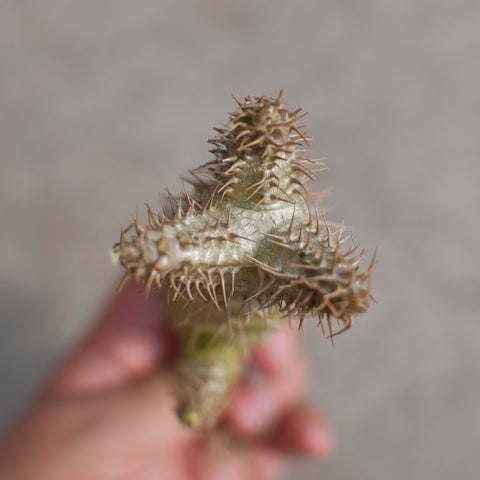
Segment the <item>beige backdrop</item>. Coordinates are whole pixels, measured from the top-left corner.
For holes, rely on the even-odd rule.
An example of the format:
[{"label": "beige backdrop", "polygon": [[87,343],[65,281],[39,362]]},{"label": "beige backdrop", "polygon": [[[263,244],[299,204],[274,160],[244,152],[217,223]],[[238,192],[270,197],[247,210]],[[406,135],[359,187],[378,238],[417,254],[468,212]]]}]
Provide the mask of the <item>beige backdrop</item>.
[{"label": "beige backdrop", "polygon": [[209,159],[207,140],[235,106],[229,94],[275,95],[282,87],[288,104],[311,112],[305,120],[315,156],[327,155],[330,170],[322,175],[321,185],[333,187],[334,217],[352,226],[356,239],[372,251],[378,245],[378,265],[373,276],[377,304],[337,341],[334,351],[313,327],[304,340],[315,371],[311,399],[324,407],[336,428],[339,447],[335,458],[324,464],[300,461],[284,476],[288,479],[441,480],[478,478],[480,439],[480,335],[478,253],[480,238],[480,2],[473,0],[346,0],[244,1],[184,0],[5,0],[0,3],[0,206],[1,236],[0,267],[0,422],[5,427],[49,369],[88,329],[118,280],[120,270],[111,266],[106,253],[139,204],[158,205],[157,192],[168,185],[174,192],[180,185],[177,176]]}]

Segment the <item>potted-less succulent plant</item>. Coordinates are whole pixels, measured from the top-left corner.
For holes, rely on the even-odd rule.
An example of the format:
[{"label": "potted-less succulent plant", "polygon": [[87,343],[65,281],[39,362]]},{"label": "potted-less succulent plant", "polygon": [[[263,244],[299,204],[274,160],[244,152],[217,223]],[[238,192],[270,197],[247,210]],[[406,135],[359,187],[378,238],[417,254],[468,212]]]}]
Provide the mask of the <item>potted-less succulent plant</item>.
[{"label": "potted-less succulent plant", "polygon": [[113,247],[113,255],[126,269],[124,281],[131,277],[143,282],[147,293],[154,288],[166,299],[173,327],[183,341],[183,352],[178,364],[177,386],[178,414],[184,423],[195,429],[208,429],[214,425],[224,412],[228,391],[239,378],[242,362],[252,349],[277,325],[286,319],[297,318],[300,327],[306,317],[315,316],[325,335],[331,337],[350,327],[356,314],[367,311],[371,297],[370,282],[373,260],[364,271],[360,271],[359,261],[363,254],[341,228],[328,224],[320,206],[312,205],[304,185],[315,177],[315,167],[319,163],[306,157],[307,140],[297,122],[303,115],[286,107],[281,94],[277,97],[245,97],[241,99],[226,128],[216,129],[218,134],[212,141],[214,160],[191,172],[191,191],[175,196],[168,194],[168,205],[155,214],[147,205],[148,225],[141,225],[136,214],[133,224],[122,232],[120,241]]}]

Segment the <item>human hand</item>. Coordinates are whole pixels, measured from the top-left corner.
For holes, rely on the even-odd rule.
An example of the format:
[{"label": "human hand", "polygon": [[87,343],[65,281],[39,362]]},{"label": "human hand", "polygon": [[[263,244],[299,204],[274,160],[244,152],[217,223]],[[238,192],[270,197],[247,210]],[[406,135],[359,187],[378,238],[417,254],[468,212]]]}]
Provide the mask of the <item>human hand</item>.
[{"label": "human hand", "polygon": [[169,329],[158,298],[152,297],[145,299],[138,286],[130,282],[116,298],[97,328],[45,386],[29,410],[9,434],[0,448],[0,478],[16,480],[207,480],[270,479],[281,471],[287,458],[295,453],[323,458],[331,452],[333,443],[331,434],[323,418],[314,410],[301,404],[307,379],[305,363],[296,345],[294,336],[286,333],[277,333],[256,351],[243,379],[231,394],[229,407],[221,427],[207,434],[193,432],[182,425],[174,414],[173,381],[173,367],[179,347],[176,337]]}]

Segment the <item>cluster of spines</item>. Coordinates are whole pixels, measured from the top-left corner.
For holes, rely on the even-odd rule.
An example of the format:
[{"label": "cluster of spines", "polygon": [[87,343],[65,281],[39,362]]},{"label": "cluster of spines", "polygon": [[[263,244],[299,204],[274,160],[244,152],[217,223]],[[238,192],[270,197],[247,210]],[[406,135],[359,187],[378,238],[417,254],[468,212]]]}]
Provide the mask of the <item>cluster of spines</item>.
[{"label": "cluster of spines", "polygon": [[[238,377],[242,358],[280,318],[298,318],[300,329],[307,315],[316,315],[325,336],[332,337],[352,326],[354,315],[369,308],[372,261],[366,270],[360,271],[359,262],[364,252],[357,253],[357,244],[345,249],[344,229],[320,220],[317,211],[310,208],[304,182],[315,179],[312,164],[319,162],[306,158],[301,147],[307,140],[296,122],[302,117],[299,110],[291,111],[283,104],[281,94],[277,97],[244,97],[231,117],[228,128],[217,130],[218,134],[213,141],[215,159],[192,172],[192,192],[174,196],[168,190],[158,215],[147,205],[148,224],[142,226],[136,214],[132,225],[122,231],[120,240],[114,247],[113,255],[126,269],[124,280],[131,277],[143,282],[147,293],[154,288],[166,296],[170,315],[185,347],[178,366],[177,412],[184,423],[194,428],[208,428],[214,425],[225,407],[227,391]],[[338,320],[338,329],[332,325],[332,319]]]},{"label": "cluster of spines", "polygon": [[[332,232],[329,224],[325,222],[326,235],[320,235],[319,223],[317,218],[315,229],[301,227],[297,237],[292,231],[289,237],[267,234],[268,241],[275,248],[283,250],[277,257],[284,260],[278,264],[265,263],[252,259],[260,270],[266,273],[264,279],[258,291],[252,296],[265,308],[278,308],[282,318],[298,317],[300,329],[306,315],[318,315],[318,324],[326,337],[323,321],[327,323],[330,339],[351,327],[355,314],[362,313],[368,310],[369,300],[374,298],[371,294],[371,274],[375,260],[374,254],[366,271],[359,272],[361,259],[365,253],[365,249],[356,254],[358,247],[350,237],[342,237],[345,228],[341,227]],[[331,317],[343,322],[343,326],[334,332]],[[340,250],[347,240],[351,240],[352,244],[344,253]]]},{"label": "cluster of spines", "polygon": [[[343,230],[332,233],[328,224],[324,226],[326,234],[321,236],[318,215],[313,215],[306,203],[302,178],[313,179],[311,164],[315,162],[302,156],[298,147],[307,140],[296,125],[301,110],[291,111],[282,103],[281,94],[277,97],[245,97],[239,104],[238,110],[231,115],[229,128],[218,129],[219,135],[213,140],[215,160],[193,171],[195,192],[176,197],[167,192],[166,198],[170,206],[156,215],[147,205],[148,225],[141,227],[136,214],[133,224],[121,233],[121,240],[114,248],[126,270],[125,279],[131,276],[144,280],[147,292],[154,286],[159,289],[167,286],[173,301],[180,300],[196,304],[197,300],[213,302],[217,309],[224,311],[230,323],[229,305],[234,294],[240,297],[245,305],[255,300],[260,309],[279,308],[285,316],[297,315],[302,325],[304,315],[310,313],[317,314],[323,330],[322,318],[326,319],[332,337],[331,315],[344,323],[342,330],[350,327],[355,313],[366,311],[370,294],[370,276],[373,262],[363,274],[358,272],[358,258],[348,258],[353,252],[340,253],[340,248],[346,239],[342,237]],[[277,202],[281,209],[287,204],[294,206],[289,229],[275,232],[265,232],[263,243],[280,248],[282,261],[269,262],[254,253],[245,255],[241,262],[195,265],[183,264],[176,268],[162,271],[160,264],[168,259],[170,249],[161,247],[163,233],[169,226],[177,228],[174,240],[181,249],[208,248],[209,242],[236,245],[241,251],[242,241],[250,241],[231,230],[232,206],[253,199],[252,213],[262,204]],[[197,231],[180,228],[183,223],[193,218],[199,219]],[[296,205],[308,213],[308,222],[295,219]],[[260,280],[245,278],[256,269]],[[240,198],[236,198],[235,186],[239,186]],[[344,271],[345,282],[337,272]],[[366,289],[360,286],[368,280]],[[133,228],[136,235],[130,235]]]},{"label": "cluster of spines", "polygon": [[[218,286],[222,288],[221,296],[227,305],[227,298],[233,297],[235,272],[245,264],[223,262],[221,263],[189,265],[188,260],[177,269],[172,269],[172,265],[161,265],[169,262],[172,247],[186,252],[197,249],[207,249],[217,243],[221,243],[240,248],[239,240],[250,241],[245,237],[240,235],[232,229],[230,208],[225,214],[217,212],[213,215],[208,209],[200,208],[192,202],[190,209],[183,213],[179,205],[172,217],[167,216],[165,209],[162,213],[163,221],[147,205],[148,225],[142,226],[138,220],[138,214],[134,215],[134,222],[127,228],[121,231],[120,241],[114,245],[114,249],[126,271],[119,288],[132,276],[138,281],[144,281],[147,295],[153,287],[161,290],[167,283],[171,288],[173,302],[180,298],[187,301],[195,299],[197,295],[205,301],[211,301],[220,309],[216,291]],[[201,228],[193,231],[181,222],[187,218],[198,219]],[[227,293],[225,277],[227,273],[231,274],[231,292]],[[175,229],[174,236],[169,235],[169,227]],[[181,205],[181,199],[176,202]],[[216,248],[210,249],[215,252]]]},{"label": "cluster of spines", "polygon": [[245,97],[241,100],[235,99],[238,104],[238,109],[230,115],[229,127],[223,129],[217,128],[218,135],[210,141],[215,147],[212,151],[216,159],[191,172],[196,180],[196,186],[205,189],[205,182],[201,179],[206,177],[214,189],[209,189],[212,200],[222,201],[226,195],[234,199],[253,203],[253,209],[260,205],[279,201],[294,202],[296,195],[305,195],[304,178],[313,180],[314,176],[311,166],[316,162],[300,154],[306,150],[299,149],[308,139],[301,132],[302,127],[295,124],[305,115],[300,115],[301,108],[293,112],[286,107],[282,100],[282,91],[277,98],[267,97]]},{"label": "cluster of spines", "polygon": [[238,158],[252,159],[263,164],[276,159],[283,159],[280,154],[292,154],[300,144],[299,140],[307,141],[301,132],[301,127],[296,126],[296,122],[305,115],[299,116],[301,109],[292,112],[282,103],[281,93],[276,99],[268,97],[253,97],[247,96],[240,100],[235,99],[239,108],[231,114],[229,127],[225,129],[217,128],[218,136],[209,142],[216,146],[212,151],[219,162],[231,164]]}]

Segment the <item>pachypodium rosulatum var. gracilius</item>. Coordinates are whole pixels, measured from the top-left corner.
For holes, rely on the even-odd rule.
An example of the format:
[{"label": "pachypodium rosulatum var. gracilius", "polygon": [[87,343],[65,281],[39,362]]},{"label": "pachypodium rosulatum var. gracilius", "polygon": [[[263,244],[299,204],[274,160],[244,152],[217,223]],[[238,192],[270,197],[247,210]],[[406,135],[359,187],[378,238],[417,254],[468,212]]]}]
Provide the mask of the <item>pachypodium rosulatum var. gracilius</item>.
[{"label": "pachypodium rosulatum var. gracilius", "polygon": [[142,226],[135,214],[133,224],[121,232],[121,240],[114,246],[113,253],[126,270],[122,285],[130,276],[141,282],[148,293],[154,288],[163,296],[168,307],[173,327],[183,341],[184,349],[178,364],[177,413],[184,423],[196,429],[207,429],[215,425],[225,408],[229,389],[238,380],[244,358],[283,318],[296,318],[301,326],[305,318],[315,316],[325,335],[331,337],[349,328],[355,315],[367,311],[370,300],[370,279],[373,262],[362,272],[358,263],[363,254],[341,227],[335,227],[326,221],[320,206],[310,204],[304,183],[315,178],[315,167],[320,163],[306,156],[307,140],[297,122],[303,115],[286,107],[281,94],[277,97],[243,97],[225,129],[216,129],[218,135],[212,140],[214,159],[191,172],[189,180],[192,188],[178,196],[166,195],[168,207],[155,214],[147,205],[148,223]]}]

